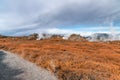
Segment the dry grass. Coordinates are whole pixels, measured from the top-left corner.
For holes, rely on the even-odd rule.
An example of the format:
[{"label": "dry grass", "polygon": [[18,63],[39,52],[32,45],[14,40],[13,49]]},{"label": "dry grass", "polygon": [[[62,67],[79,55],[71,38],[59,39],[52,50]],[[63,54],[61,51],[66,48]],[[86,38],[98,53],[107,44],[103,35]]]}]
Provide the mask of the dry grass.
[{"label": "dry grass", "polygon": [[28,60],[34,63],[39,66],[41,66],[46,69],[51,71],[56,75],[58,76],[60,80],[120,80],[120,41],[112,42],[105,42],[107,43],[99,42],[80,42],[70,41],[59,39],[51,39],[38,41],[34,40],[23,40],[17,39],[13,40],[9,38],[1,38],[0,41],[0,48],[5,50],[10,51],[19,55],[27,60]]}]

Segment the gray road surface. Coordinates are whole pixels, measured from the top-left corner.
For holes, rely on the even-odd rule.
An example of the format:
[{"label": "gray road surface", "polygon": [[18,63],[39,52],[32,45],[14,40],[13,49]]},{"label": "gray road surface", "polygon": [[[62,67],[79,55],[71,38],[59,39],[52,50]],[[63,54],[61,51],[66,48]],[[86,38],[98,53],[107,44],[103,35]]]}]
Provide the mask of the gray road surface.
[{"label": "gray road surface", "polygon": [[38,67],[32,63],[29,62],[14,54],[12,54],[8,52],[4,51],[0,51],[0,80],[57,80],[57,78],[52,74],[46,70]]}]

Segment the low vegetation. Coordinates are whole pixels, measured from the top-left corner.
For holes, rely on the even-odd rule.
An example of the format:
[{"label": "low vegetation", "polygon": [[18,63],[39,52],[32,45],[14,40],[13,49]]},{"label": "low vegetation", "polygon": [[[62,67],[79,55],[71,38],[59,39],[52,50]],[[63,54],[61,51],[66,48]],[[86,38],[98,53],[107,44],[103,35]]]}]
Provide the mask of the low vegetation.
[{"label": "low vegetation", "polygon": [[3,49],[14,53],[26,59],[27,60],[32,62],[39,66],[40,66],[52,72],[57,76],[58,76],[59,80],[120,80],[120,41],[104,42],[90,42],[86,41],[82,42],[83,41],[64,40],[58,37],[59,38],[54,38],[42,40],[36,40],[20,39],[18,38],[13,40],[13,38],[0,38],[0,49]]}]

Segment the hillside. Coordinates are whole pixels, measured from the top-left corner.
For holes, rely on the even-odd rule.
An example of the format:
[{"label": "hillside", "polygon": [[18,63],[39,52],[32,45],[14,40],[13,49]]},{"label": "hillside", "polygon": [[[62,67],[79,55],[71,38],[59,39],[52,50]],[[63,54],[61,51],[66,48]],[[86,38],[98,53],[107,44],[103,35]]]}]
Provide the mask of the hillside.
[{"label": "hillside", "polygon": [[4,38],[0,38],[0,49],[1,49],[12,52],[26,59],[27,60],[32,62],[39,66],[40,66],[52,72],[61,80],[120,80],[120,41],[104,42],[100,42],[76,41],[64,40],[60,38],[56,38],[41,40],[32,40],[22,39]]}]

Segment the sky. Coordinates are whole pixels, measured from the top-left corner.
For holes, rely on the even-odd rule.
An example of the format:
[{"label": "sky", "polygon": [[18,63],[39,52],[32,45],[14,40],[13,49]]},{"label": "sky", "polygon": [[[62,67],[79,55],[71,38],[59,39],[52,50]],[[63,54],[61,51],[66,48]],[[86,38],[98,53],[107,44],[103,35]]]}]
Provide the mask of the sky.
[{"label": "sky", "polygon": [[79,33],[83,35],[88,35],[94,33],[102,32],[103,33],[108,33],[112,32],[116,33],[120,33],[120,0],[0,0],[0,34],[9,35],[27,35],[33,33],[45,33],[60,34]]}]

